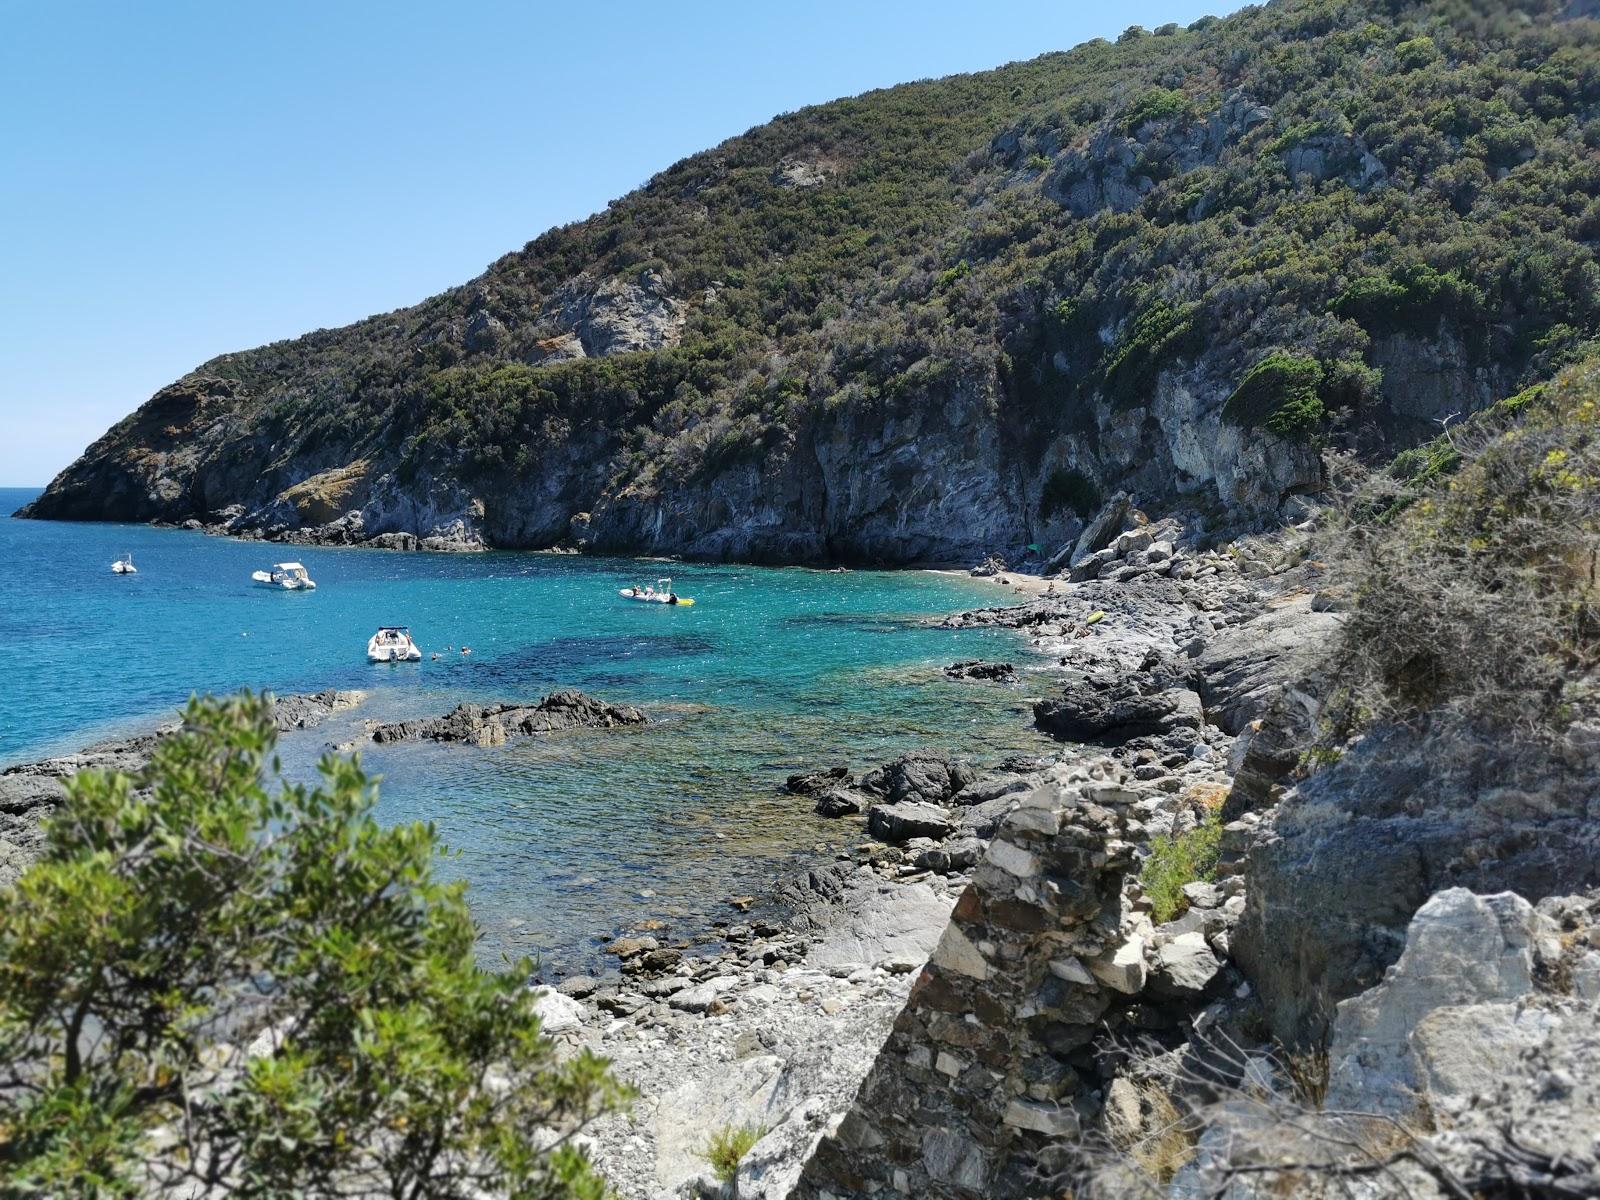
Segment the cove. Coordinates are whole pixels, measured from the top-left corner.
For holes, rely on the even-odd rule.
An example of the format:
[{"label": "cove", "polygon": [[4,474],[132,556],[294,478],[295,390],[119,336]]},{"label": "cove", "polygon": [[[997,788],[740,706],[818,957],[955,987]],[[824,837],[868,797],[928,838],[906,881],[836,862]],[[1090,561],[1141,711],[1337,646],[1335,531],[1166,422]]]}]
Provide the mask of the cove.
[{"label": "cove", "polygon": [[[445,869],[468,879],[486,956],[536,954],[565,968],[594,961],[599,937],[647,918],[667,920],[676,936],[697,937],[716,919],[739,920],[728,898],[757,892],[851,833],[780,790],[786,774],[843,761],[860,771],[913,746],[932,745],[992,762],[1012,754],[1046,754],[1049,745],[1026,728],[1027,690],[946,681],[941,666],[961,658],[1027,656],[1020,638],[1008,629],[935,629],[926,618],[995,601],[994,585],[924,572],[840,572],[514,553],[455,555],[280,546],[143,526],[0,520],[0,767],[45,756],[167,717],[193,692],[366,690],[366,703],[313,730],[284,737],[280,754],[289,777],[308,781],[329,744],[355,741],[369,770],[381,777],[380,820],[432,820],[455,855]],[[565,687],[646,708],[651,726],[522,740],[495,748],[365,743],[363,722],[442,714],[463,701],[529,700]],[[409,624],[425,658],[420,664],[373,666],[364,661],[365,641],[379,624]],[[255,588],[250,572],[290,558],[305,563],[320,586],[309,594]],[[616,589],[670,575],[692,609],[626,603]],[[140,572],[114,576],[110,562],[131,552]],[[35,493],[0,490],[6,513]]]}]

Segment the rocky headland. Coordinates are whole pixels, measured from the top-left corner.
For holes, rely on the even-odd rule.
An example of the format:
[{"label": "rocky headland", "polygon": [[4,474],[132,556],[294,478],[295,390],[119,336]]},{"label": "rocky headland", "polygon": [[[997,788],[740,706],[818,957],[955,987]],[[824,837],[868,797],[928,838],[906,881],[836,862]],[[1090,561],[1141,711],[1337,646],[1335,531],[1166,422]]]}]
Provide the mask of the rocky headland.
[{"label": "rocky headland", "polygon": [[1275,527],[1326,482],[1318,446],[1328,442],[1379,460],[1433,437],[1441,420],[1482,410],[1567,363],[1594,332],[1593,13],[1583,4],[1520,0],[1497,6],[1399,6],[1379,0],[1283,0],[1189,26],[1163,25],[980,73],[908,84],[793,112],[671,166],[591,218],[543,234],[461,286],[396,312],[213,359],[158,392],[94,443],[23,512],[37,518],[163,522],[238,536],[398,549],[567,548],[773,562],[923,563],[1056,555],[1117,492],[1137,494],[1152,511],[1193,511],[1219,530]]}]

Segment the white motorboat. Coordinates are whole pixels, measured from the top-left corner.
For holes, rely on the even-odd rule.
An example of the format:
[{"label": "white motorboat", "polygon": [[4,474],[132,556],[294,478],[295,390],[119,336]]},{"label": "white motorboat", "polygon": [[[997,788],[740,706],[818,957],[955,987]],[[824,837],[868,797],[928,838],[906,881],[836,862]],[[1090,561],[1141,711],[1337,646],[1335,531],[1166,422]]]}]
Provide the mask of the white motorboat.
[{"label": "white motorboat", "polygon": [[310,577],[306,568],[298,562],[287,562],[274,565],[270,570],[260,570],[253,572],[252,579],[257,585],[287,590],[315,590],[316,584]]},{"label": "white motorboat", "polygon": [[137,573],[137,569],[133,562],[131,552],[111,564],[111,572],[119,574],[128,574]]},{"label": "white motorboat", "polygon": [[655,585],[636,585],[630,588],[619,589],[619,595],[626,599],[642,602],[682,606],[691,606],[696,602],[692,599],[680,596],[673,592],[671,578],[663,578],[657,580]]},{"label": "white motorboat", "polygon": [[369,662],[375,663],[420,661],[423,655],[412,639],[408,627],[381,627],[369,641],[367,648]]}]

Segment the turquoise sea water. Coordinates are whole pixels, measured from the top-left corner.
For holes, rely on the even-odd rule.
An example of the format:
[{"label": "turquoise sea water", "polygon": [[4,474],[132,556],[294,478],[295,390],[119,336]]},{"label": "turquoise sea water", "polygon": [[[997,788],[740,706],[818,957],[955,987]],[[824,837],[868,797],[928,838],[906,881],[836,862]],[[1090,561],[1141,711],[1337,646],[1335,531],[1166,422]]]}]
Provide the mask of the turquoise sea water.
[{"label": "turquoise sea water", "polygon": [[[381,820],[431,819],[458,855],[445,868],[466,875],[488,953],[540,953],[563,967],[588,961],[598,937],[646,917],[665,917],[683,937],[733,915],[727,896],[758,891],[811,846],[860,834],[810,816],[807,805],[778,791],[786,773],[843,760],[862,770],[903,749],[928,743],[984,757],[1049,750],[1028,728],[1023,691],[945,682],[938,668],[957,658],[1025,655],[1010,631],[932,629],[924,618],[996,601],[994,586],[925,572],[828,572],[529,554],[442,555],[277,546],[139,526],[16,521],[0,515],[0,766],[66,750],[170,714],[193,691],[367,689],[362,708],[281,744],[286,772],[304,778],[330,743],[360,736],[361,720],[444,713],[461,700],[527,700],[567,686],[647,707],[651,727],[524,740],[493,749],[411,744],[365,748],[362,760],[381,777]],[[428,658],[418,665],[370,666],[364,644],[378,624],[408,624]],[[249,572],[287,558],[305,562],[320,588],[311,594],[281,593],[251,586]],[[617,597],[619,586],[670,574],[693,608],[633,604]],[[34,492],[0,488],[0,513],[12,512]],[[110,562],[131,551],[140,573],[113,576]]]}]

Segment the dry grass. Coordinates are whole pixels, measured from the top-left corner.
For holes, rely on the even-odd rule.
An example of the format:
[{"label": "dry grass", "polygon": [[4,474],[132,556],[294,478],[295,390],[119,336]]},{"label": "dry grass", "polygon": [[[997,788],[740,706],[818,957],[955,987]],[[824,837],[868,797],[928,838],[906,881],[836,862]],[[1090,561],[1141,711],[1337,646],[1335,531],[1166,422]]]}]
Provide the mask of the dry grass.
[{"label": "dry grass", "polygon": [[1320,1110],[1326,1097],[1330,1076],[1330,1065],[1328,1051],[1324,1046],[1305,1051],[1294,1051],[1280,1047],[1278,1059],[1297,1101],[1308,1109]]},{"label": "dry grass", "polygon": [[1128,1153],[1143,1171],[1161,1184],[1166,1184],[1193,1158],[1195,1143],[1193,1132],[1166,1090],[1154,1081],[1139,1085],[1141,1106],[1144,1111],[1144,1126],[1149,1132],[1126,1147]]},{"label": "dry grass", "polygon": [[1502,729],[1510,736],[1547,736],[1564,728],[1592,700],[1579,684],[1600,662],[1600,363],[1571,370],[1532,402],[1485,415],[1448,435],[1445,460],[1455,469],[1421,475],[1422,482],[1362,471],[1346,459],[1330,463],[1342,514],[1324,536],[1336,578],[1354,598],[1327,676],[1341,683],[1326,709],[1331,744],[1378,721],[1445,716]]}]

